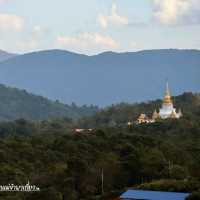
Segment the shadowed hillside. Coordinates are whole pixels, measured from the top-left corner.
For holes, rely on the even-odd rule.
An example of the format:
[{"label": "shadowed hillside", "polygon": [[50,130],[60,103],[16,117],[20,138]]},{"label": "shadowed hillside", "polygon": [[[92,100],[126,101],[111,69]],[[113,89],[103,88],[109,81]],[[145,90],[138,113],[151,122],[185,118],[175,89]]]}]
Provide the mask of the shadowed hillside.
[{"label": "shadowed hillside", "polygon": [[76,119],[80,117],[87,116],[94,114],[98,109],[97,107],[93,106],[88,107],[86,106],[79,107],[74,104],[70,105],[72,106],[62,104],[57,101],[52,101],[45,98],[41,96],[37,96],[29,93],[24,90],[20,90],[15,88],[6,87],[6,86],[0,84],[0,121],[5,120],[14,120],[20,118],[24,118],[28,120],[41,120],[62,117],[66,117],[74,119]]}]

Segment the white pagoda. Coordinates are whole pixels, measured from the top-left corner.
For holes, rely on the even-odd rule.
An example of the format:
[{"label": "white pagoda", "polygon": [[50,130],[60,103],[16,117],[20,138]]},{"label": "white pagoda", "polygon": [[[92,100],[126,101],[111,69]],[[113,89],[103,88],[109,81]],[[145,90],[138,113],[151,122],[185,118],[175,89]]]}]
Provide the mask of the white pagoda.
[{"label": "white pagoda", "polygon": [[[182,113],[180,109],[178,113],[176,112],[176,108],[174,108],[172,99],[170,93],[168,82],[167,82],[166,86],[166,90],[165,95],[164,97],[162,106],[159,111],[158,116],[159,117],[162,119],[172,118],[176,118],[177,119],[181,117],[182,117]],[[155,113],[154,114],[155,116]]]},{"label": "white pagoda", "polygon": [[176,111],[176,107],[175,109],[173,103],[171,96],[169,88],[169,85],[167,81],[165,95],[163,101],[162,106],[159,110],[159,112],[158,112],[155,110],[152,116],[152,118],[150,118],[145,114],[141,114],[137,120],[136,124],[149,123],[153,123],[157,121],[155,120],[162,119],[167,119],[169,118],[174,119],[178,119],[183,116],[181,111],[180,109],[177,113]]}]

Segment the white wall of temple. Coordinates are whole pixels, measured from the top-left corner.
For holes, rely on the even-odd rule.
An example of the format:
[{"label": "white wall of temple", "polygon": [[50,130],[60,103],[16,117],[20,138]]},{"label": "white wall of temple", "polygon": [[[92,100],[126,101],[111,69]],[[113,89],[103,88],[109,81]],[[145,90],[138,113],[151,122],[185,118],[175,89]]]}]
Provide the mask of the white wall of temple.
[{"label": "white wall of temple", "polygon": [[176,110],[173,106],[173,104],[169,104],[167,105],[163,104],[161,109],[160,110],[159,114],[161,118],[165,119],[170,117],[172,113],[176,113]]}]

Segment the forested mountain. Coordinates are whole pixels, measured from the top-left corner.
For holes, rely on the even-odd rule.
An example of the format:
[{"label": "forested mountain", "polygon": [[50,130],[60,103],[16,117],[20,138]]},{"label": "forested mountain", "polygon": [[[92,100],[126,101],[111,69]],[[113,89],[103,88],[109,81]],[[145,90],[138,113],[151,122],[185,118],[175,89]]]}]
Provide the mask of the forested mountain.
[{"label": "forested mountain", "polygon": [[17,119],[22,118],[29,120],[40,120],[64,117],[75,119],[80,117],[87,116],[94,114],[98,109],[97,107],[93,106],[85,106],[79,107],[75,104],[69,105],[65,105],[57,101],[52,101],[48,99],[41,96],[38,96],[31,94],[24,90],[20,90],[15,88],[7,87],[0,84],[0,121],[5,120],[13,120]]},{"label": "forested mountain", "polygon": [[16,56],[18,55],[16,54],[9,53],[1,50],[0,50],[0,62],[10,59]]},{"label": "forested mountain", "polygon": [[112,103],[127,102],[139,102],[162,97],[166,79],[169,78],[170,87],[174,95],[178,95],[186,91],[198,92],[200,89],[200,81],[199,77],[200,71],[200,51],[196,50],[176,50],[170,49],[168,50],[149,50],[137,52],[123,53],[106,52],[98,55],[92,56],[81,55],[66,51],[56,50],[52,50],[30,53],[12,58],[0,64],[0,79],[2,83],[29,91],[55,100],[58,99],[65,103],[75,102],[79,104],[111,105]]},{"label": "forested mountain", "polygon": [[[49,120],[36,122],[32,122],[25,120],[18,120],[11,122],[6,122],[0,123],[0,185],[11,183],[18,185],[25,185],[29,179],[30,184],[39,187],[42,191],[33,193],[13,192],[0,192],[0,198],[4,200],[103,200],[114,199],[120,195],[123,191],[130,187],[146,189],[183,192],[194,192],[190,199],[193,200],[199,200],[200,192],[198,193],[200,186],[200,114],[199,95],[195,95],[188,93],[175,98],[177,105],[183,107],[184,117],[180,119],[163,120],[152,124],[134,125],[132,127],[122,126],[105,126],[104,118],[93,118],[98,126],[92,132],[88,132],[77,134],[72,129],[81,126],[80,122],[76,122],[65,119]],[[119,122],[124,120],[126,114],[135,110],[139,112],[143,109],[150,112],[157,103],[160,104],[160,100],[143,104],[128,106],[114,106],[100,113],[96,116],[107,116],[114,119],[120,118]],[[104,178],[103,190],[104,192],[102,195],[102,173]],[[119,113],[118,108],[121,109]]]}]

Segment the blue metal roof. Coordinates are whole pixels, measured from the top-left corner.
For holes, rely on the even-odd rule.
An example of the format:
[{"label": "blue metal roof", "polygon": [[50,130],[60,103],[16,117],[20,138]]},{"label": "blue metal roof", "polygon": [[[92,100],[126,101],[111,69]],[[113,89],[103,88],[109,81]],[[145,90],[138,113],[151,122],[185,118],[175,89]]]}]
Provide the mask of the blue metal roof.
[{"label": "blue metal roof", "polygon": [[126,200],[185,200],[189,195],[189,193],[185,193],[169,192],[152,191],[136,190],[128,190],[127,192],[123,193],[120,197],[121,199]]}]

